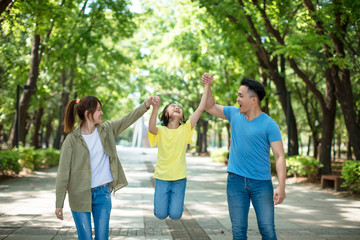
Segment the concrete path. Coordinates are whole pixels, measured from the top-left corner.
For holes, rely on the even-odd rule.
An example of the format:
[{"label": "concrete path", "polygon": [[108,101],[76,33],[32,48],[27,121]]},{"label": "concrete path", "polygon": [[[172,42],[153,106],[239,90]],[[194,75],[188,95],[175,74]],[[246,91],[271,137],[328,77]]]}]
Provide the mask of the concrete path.
[{"label": "concrete path", "polygon": [[[112,196],[112,210],[110,224],[110,239],[197,239],[228,240],[232,239],[231,228],[226,199],[226,168],[223,164],[214,163],[207,157],[187,157],[189,175],[187,185],[185,204],[185,209],[182,219],[178,221],[166,220],[157,220],[153,215],[153,197],[154,191],[152,173],[156,160],[156,149],[136,149],[119,147],[118,152],[130,185],[122,189]],[[29,176],[0,182],[0,239],[12,240],[37,239],[77,239],[76,231],[67,201],[64,208],[65,221],[57,220],[54,214],[55,206],[55,187],[56,167],[45,171],[36,172]],[[275,213],[275,220],[278,238],[282,239],[291,240],[360,239],[360,201],[352,200],[335,196],[330,190],[323,190],[316,186],[288,183],[287,188],[287,197],[282,205],[276,206]],[[248,239],[261,239],[257,226],[254,210],[250,209]]]}]

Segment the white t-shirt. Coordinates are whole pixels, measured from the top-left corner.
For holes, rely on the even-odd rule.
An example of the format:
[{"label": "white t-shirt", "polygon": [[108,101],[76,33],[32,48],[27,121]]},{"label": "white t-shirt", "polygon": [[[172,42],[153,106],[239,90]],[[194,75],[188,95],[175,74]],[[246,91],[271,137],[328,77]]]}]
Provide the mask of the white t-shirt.
[{"label": "white t-shirt", "polygon": [[97,128],[95,130],[92,134],[88,135],[82,135],[88,147],[90,153],[91,171],[91,188],[93,188],[113,181],[113,177],[111,172],[109,160],[109,156],[105,153],[101,141]]}]

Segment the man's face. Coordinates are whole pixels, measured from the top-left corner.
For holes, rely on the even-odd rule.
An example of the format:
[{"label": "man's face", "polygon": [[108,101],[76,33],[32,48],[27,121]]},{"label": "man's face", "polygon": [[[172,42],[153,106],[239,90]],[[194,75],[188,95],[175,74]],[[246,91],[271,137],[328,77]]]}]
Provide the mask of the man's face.
[{"label": "man's face", "polygon": [[245,113],[250,109],[254,96],[251,96],[248,92],[248,87],[243,85],[239,87],[238,94],[237,101],[239,105],[240,113]]}]

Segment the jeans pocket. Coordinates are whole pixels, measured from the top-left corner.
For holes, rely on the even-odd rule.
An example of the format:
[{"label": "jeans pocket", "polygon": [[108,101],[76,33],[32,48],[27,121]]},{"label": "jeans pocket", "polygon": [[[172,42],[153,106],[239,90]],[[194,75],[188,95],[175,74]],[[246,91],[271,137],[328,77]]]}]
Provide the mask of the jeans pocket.
[{"label": "jeans pocket", "polygon": [[110,189],[109,185],[105,185],[107,186],[101,188],[101,191],[106,195],[110,195]]}]

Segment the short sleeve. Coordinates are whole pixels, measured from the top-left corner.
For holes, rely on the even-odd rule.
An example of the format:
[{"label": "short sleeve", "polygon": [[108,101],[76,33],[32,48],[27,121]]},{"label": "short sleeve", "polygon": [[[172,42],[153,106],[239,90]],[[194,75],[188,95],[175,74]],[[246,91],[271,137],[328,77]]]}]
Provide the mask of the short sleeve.
[{"label": "short sleeve", "polygon": [[230,106],[225,106],[223,109],[224,114],[226,118],[230,123],[231,119],[231,118],[233,111],[234,107],[236,110],[236,107]]},{"label": "short sleeve", "polygon": [[149,130],[148,133],[148,139],[151,147],[156,147],[154,146],[158,145],[159,140],[161,132],[161,128],[163,127],[159,126],[158,127],[158,131],[156,135],[152,134]]},{"label": "short sleeve", "polygon": [[192,137],[193,129],[191,127],[191,123],[189,119],[185,124],[186,141],[187,144],[192,144],[193,142],[191,138]]},{"label": "short sleeve", "polygon": [[273,142],[282,140],[280,129],[276,122],[273,120],[272,120],[269,125],[268,132],[268,140],[270,143]]}]

